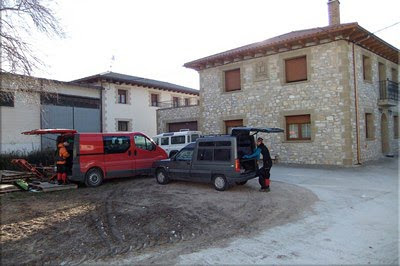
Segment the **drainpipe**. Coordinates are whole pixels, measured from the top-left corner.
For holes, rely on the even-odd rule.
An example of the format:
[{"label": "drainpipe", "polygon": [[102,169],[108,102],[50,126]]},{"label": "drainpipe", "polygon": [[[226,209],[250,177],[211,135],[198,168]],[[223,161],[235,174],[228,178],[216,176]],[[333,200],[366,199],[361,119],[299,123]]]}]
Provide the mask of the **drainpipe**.
[{"label": "drainpipe", "polygon": [[101,85],[100,94],[100,132],[103,132],[103,84],[100,80],[100,87]]},{"label": "drainpipe", "polygon": [[355,45],[353,41],[352,45],[352,49],[353,67],[353,72],[354,90],[355,104],[356,124],[356,132],[357,152],[357,164],[359,165],[361,164],[360,153],[361,153],[360,148],[360,132],[359,121],[358,102],[358,92],[357,87],[356,70],[355,49]]}]

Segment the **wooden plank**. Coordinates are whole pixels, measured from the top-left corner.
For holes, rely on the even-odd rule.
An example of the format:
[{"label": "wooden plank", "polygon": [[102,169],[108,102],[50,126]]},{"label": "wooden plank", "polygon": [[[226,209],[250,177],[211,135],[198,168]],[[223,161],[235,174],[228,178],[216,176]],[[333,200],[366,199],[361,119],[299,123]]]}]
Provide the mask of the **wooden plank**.
[{"label": "wooden plank", "polygon": [[28,172],[13,171],[7,170],[1,170],[0,172],[0,176],[3,177],[4,177],[22,176],[23,174],[23,176],[30,175],[28,176],[34,175],[34,173]]},{"label": "wooden plank", "polygon": [[19,188],[14,185],[6,184],[0,184],[0,194],[2,194],[10,192],[21,191]]}]

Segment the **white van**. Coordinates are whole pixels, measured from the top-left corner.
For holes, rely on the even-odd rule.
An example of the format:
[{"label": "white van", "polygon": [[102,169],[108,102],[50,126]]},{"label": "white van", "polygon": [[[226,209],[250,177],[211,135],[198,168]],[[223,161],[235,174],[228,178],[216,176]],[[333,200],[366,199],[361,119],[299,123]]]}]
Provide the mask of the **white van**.
[{"label": "white van", "polygon": [[182,130],[179,132],[174,132],[164,133],[157,135],[152,138],[157,144],[158,145],[165,150],[169,157],[171,157],[174,155],[189,143],[194,142],[201,136],[201,131],[196,131]]}]

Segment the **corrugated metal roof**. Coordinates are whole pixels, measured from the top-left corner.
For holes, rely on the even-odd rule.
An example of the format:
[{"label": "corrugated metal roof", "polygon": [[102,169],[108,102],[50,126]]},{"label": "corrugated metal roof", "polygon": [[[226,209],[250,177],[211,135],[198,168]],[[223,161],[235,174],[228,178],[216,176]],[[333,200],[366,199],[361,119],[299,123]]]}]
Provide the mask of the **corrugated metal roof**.
[{"label": "corrugated metal roof", "polygon": [[190,94],[199,95],[199,91],[194,89],[174,84],[166,82],[150,79],[134,76],[119,73],[111,72],[102,73],[90,76],[75,80],[72,82],[85,83],[90,83],[98,81],[105,80],[112,82],[117,82],[138,85],[138,86],[149,87],[158,89],[178,92]]}]

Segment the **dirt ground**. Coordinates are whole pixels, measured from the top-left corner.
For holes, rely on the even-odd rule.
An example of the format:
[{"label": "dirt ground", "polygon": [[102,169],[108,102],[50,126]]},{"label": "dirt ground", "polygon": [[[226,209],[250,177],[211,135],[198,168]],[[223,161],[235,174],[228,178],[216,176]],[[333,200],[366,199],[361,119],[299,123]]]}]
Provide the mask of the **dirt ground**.
[{"label": "dirt ground", "polygon": [[[235,186],[224,192],[217,192],[212,185],[182,182],[174,182],[164,186],[158,185],[152,177],[138,177],[130,179],[122,179],[110,181],[97,188],[80,188],[75,190],[46,193],[11,193],[1,197],[1,265],[38,264],[68,264],[117,262],[129,257],[143,258],[137,262],[144,263],[161,263],[172,262],[176,255],[192,252],[209,246],[221,244],[232,238],[256,234],[260,230],[287,223],[300,218],[305,210],[309,209],[318,198],[311,192],[303,188],[280,182],[272,182],[272,191],[268,193],[259,192],[255,179],[243,186]],[[155,252],[160,255],[148,257],[143,255]]]}]

